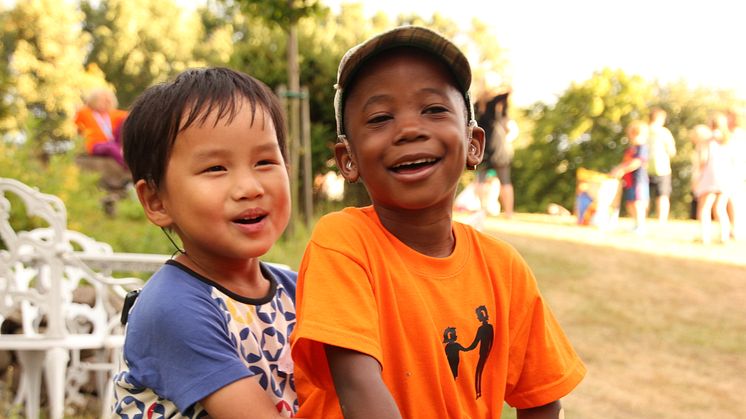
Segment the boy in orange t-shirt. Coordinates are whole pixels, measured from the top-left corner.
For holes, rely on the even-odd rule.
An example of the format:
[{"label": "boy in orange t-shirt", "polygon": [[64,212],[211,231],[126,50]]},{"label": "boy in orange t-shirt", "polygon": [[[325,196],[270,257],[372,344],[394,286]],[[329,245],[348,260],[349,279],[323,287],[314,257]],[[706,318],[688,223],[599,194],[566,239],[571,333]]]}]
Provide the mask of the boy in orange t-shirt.
[{"label": "boy in orange t-shirt", "polygon": [[373,206],[347,209],[324,216],[315,228],[299,270],[296,328],[292,337],[292,354],[296,364],[296,383],[300,404],[299,416],[313,418],[500,418],[504,400],[518,409],[518,418],[560,418],[562,398],[581,381],[586,371],[538,290],[534,276],[521,256],[510,245],[451,219],[457,185],[465,167],[474,168],[483,159],[484,131],[474,123],[469,94],[471,71],[466,57],[450,42],[427,28],[406,26],[379,35],[348,51],[339,66],[335,102],[339,141],[334,150],[342,175],[350,182],[363,181]]}]

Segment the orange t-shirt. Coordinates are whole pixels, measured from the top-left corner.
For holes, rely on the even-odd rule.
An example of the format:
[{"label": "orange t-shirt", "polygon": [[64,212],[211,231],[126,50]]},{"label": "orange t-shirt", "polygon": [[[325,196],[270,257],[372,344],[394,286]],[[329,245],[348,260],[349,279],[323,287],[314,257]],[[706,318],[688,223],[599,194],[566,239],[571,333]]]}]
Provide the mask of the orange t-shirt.
[{"label": "orange t-shirt", "polygon": [[301,406],[297,416],[312,418],[342,418],[323,347],[326,343],[372,355],[382,366],[383,379],[405,418],[499,418],[504,400],[516,408],[536,407],[557,400],[571,391],[582,379],[586,370],[541,296],[534,277],[524,260],[511,246],[460,223],[452,224],[457,246],[447,258],[434,258],[423,255],[403,244],[383,227],[372,207],[347,209],[324,216],[316,226],[300,267],[297,294],[297,325],[292,337],[292,354],[296,364],[296,386]]},{"label": "orange t-shirt", "polygon": [[[94,111],[89,106],[84,106],[75,114],[75,123],[78,128],[78,132],[85,138],[85,148],[88,154],[92,153],[94,145],[111,140],[105,132],[94,115]],[[111,125],[111,133],[115,132],[117,128],[121,125],[127,116],[129,112],[122,110],[115,109],[108,112]]]}]

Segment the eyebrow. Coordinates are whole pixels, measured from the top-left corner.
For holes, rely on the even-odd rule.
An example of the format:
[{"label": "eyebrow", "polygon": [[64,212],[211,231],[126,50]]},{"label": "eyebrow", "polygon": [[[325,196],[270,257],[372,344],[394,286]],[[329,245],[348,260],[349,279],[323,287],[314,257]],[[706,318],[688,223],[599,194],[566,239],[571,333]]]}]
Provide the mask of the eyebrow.
[{"label": "eyebrow", "polygon": [[[192,154],[192,158],[198,160],[207,159],[213,157],[218,157],[231,154],[232,150],[221,148],[209,148],[209,149],[196,152],[197,153]],[[252,152],[259,152],[272,151],[279,150],[279,144],[276,139],[272,141],[267,141],[257,145],[253,147]]]},{"label": "eyebrow", "polygon": [[391,96],[392,95],[383,94],[381,95],[375,95],[370,97],[363,103],[362,110],[365,111],[369,107],[382,102],[386,102],[390,100]]}]

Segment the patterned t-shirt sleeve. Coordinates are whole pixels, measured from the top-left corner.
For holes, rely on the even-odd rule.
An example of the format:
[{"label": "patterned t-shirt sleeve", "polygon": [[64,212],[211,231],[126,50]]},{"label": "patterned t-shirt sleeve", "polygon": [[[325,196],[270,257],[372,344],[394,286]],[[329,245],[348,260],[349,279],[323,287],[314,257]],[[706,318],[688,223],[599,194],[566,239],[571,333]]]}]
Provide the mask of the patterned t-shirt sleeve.
[{"label": "patterned t-shirt sleeve", "polygon": [[151,279],[162,282],[151,289],[144,289],[131,312],[124,351],[125,360],[129,369],[129,378],[139,386],[149,388],[161,397],[173,401],[182,413],[205,397],[232,382],[251,375],[238,355],[235,343],[226,326],[225,310],[220,307],[221,301],[211,298],[210,286],[195,280],[178,268],[170,267],[168,275]]}]

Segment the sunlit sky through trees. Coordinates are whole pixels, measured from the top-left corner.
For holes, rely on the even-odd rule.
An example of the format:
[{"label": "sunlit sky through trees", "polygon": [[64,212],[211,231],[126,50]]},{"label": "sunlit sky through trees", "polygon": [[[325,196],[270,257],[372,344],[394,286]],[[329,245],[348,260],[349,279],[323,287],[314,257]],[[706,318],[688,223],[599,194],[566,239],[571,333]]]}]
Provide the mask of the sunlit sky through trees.
[{"label": "sunlit sky through trees", "polygon": [[619,68],[628,73],[640,75],[652,81],[671,82],[683,80],[691,87],[735,90],[739,96],[746,98],[746,56],[744,52],[746,37],[746,3],[727,0],[652,0],[510,0],[436,0],[407,2],[399,0],[322,0],[336,11],[340,3],[363,3],[366,14],[382,11],[393,17],[401,13],[415,13],[428,18],[435,11],[458,22],[460,26],[468,25],[473,17],[489,24],[509,56],[510,70],[506,77],[512,79],[514,102],[519,105],[527,105],[537,100],[552,102],[575,81],[586,80],[596,71],[604,67]]}]

